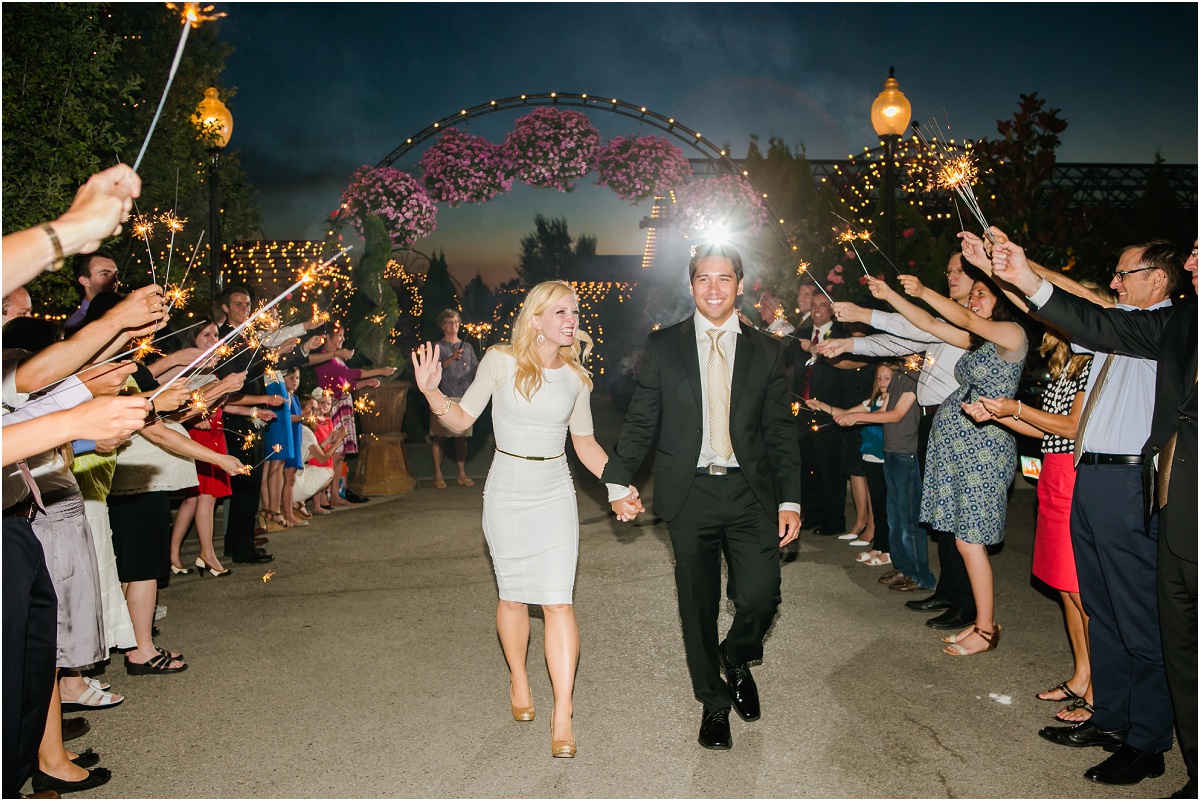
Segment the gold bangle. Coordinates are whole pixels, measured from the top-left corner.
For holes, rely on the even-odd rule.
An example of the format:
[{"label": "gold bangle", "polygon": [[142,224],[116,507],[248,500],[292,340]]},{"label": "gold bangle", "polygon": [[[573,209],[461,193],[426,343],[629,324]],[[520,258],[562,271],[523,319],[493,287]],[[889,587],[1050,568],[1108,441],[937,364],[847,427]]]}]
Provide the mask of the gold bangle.
[{"label": "gold bangle", "polygon": [[443,406],[439,409],[431,408],[432,413],[438,417],[442,417],[448,413],[453,402],[449,397],[447,397]]},{"label": "gold bangle", "polygon": [[61,269],[65,263],[65,257],[59,237],[49,222],[44,222],[39,226],[45,232],[49,238],[55,254],[55,259],[50,269],[55,271]]}]

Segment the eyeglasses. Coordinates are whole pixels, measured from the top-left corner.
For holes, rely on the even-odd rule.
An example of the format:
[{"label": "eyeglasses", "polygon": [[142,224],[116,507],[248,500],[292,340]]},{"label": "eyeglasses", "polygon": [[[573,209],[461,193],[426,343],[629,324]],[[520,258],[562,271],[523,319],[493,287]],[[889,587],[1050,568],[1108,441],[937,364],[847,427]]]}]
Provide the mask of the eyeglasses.
[{"label": "eyeglasses", "polygon": [[1132,274],[1155,269],[1154,267],[1143,267],[1135,270],[1119,271],[1114,272],[1114,278],[1119,282],[1124,282],[1126,276]]},{"label": "eyeglasses", "polygon": [[948,277],[954,275],[962,275],[966,272],[961,269],[955,270],[948,270],[944,271],[944,275]]}]

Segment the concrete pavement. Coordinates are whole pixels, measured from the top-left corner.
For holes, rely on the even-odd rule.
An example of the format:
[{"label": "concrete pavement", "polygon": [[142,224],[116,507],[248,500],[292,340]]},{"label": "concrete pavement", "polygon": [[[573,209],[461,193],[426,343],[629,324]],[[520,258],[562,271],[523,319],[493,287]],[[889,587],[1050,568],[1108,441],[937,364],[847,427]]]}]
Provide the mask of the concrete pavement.
[{"label": "concrete pavement", "polygon": [[[1020,486],[1009,506],[1007,543],[993,560],[1003,641],[995,652],[967,658],[947,657],[925,618],[902,607],[911,594],[891,592],[875,580],[886,569],[862,567],[844,542],[804,534],[798,561],[783,566],[783,605],[766,645],[766,659],[754,670],[762,695],[763,719],[750,725],[733,717],[733,750],[709,753],[695,743],[701,708],[691,695],[675,603],[671,551],[665,526],[646,518],[629,527],[609,516],[601,487],[575,464],[582,537],[575,599],[583,646],[574,703],[578,757],[568,761],[549,757],[550,688],[543,661],[541,621],[534,620],[529,658],[537,715],[533,723],[514,723],[508,711],[506,670],[494,629],[495,585],[480,526],[482,485],[491,448],[476,448],[469,467],[479,486],[433,491],[426,447],[414,444],[409,452],[421,487],[408,495],[372,501],[270,539],[276,562],[255,570],[238,564],[230,578],[175,577],[158,602],[168,607],[158,644],[185,652],[190,670],[174,676],[128,677],[118,657],[104,675],[129,700],[115,709],[89,713],[93,731],[70,745],[99,751],[115,779],[87,796],[103,797],[1157,797],[1177,790],[1186,779],[1178,749],[1167,754],[1167,775],[1127,789],[1093,784],[1080,775],[1107,755],[1097,749],[1066,749],[1036,737],[1058,707],[1033,697],[1071,674],[1070,655],[1058,607],[1030,582],[1034,492]],[[611,443],[618,423],[604,399],[593,401],[602,443]],[[195,539],[185,543],[185,563],[195,558]]]}]

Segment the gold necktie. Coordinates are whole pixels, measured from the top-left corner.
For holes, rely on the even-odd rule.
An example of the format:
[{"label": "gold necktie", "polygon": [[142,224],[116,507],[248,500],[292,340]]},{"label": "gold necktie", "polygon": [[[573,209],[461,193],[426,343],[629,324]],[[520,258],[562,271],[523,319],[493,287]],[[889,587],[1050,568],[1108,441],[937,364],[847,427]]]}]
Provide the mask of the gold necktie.
[{"label": "gold necktie", "polygon": [[1101,367],[1091,393],[1088,397],[1081,415],[1074,443],[1074,465],[1078,467],[1083,451],[1084,434],[1091,416],[1107,381],[1114,359],[1114,354],[1108,354]]},{"label": "gold necktie", "polygon": [[1173,457],[1176,446],[1178,433],[1174,433],[1161,450],[1158,456],[1158,464],[1159,468],[1156,481],[1155,493],[1157,505],[1160,509],[1166,506],[1168,499],[1168,493]]},{"label": "gold necktie", "polygon": [[710,443],[714,451],[727,461],[734,454],[729,432],[730,400],[731,388],[727,361],[719,340],[724,331],[715,328],[706,331],[712,342],[706,368],[706,378],[708,395],[707,410]]}]

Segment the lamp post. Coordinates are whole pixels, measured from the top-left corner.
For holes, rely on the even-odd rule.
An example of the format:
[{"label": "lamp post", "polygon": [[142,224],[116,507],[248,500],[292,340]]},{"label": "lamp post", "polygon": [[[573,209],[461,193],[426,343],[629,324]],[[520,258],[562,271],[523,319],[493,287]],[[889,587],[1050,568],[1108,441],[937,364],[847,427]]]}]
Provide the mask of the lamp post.
[{"label": "lamp post", "polygon": [[218,97],[218,89],[211,87],[205,90],[204,98],[198,105],[192,121],[200,130],[200,137],[210,145],[209,184],[210,214],[209,239],[210,245],[210,278],[211,300],[215,303],[223,287],[220,223],[219,182],[220,153],[231,138],[233,119],[231,113]]},{"label": "lamp post", "polygon": [[871,107],[871,119],[875,132],[881,137],[884,147],[884,204],[885,226],[885,253],[890,262],[895,263],[895,250],[894,229],[895,207],[893,173],[894,146],[907,127],[911,117],[911,105],[899,88],[894,75],[894,67],[890,67],[883,91],[876,98]]}]

